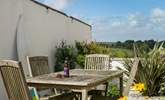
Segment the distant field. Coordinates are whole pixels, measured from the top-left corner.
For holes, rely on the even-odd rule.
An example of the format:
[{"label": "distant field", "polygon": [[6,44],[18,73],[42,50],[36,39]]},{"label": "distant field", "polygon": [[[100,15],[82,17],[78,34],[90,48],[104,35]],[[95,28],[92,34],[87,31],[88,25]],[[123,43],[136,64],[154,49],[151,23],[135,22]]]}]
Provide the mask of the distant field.
[{"label": "distant field", "polygon": [[115,48],[110,48],[112,58],[113,57],[117,57],[122,58],[129,57],[133,57],[133,51],[129,50],[129,49]]}]

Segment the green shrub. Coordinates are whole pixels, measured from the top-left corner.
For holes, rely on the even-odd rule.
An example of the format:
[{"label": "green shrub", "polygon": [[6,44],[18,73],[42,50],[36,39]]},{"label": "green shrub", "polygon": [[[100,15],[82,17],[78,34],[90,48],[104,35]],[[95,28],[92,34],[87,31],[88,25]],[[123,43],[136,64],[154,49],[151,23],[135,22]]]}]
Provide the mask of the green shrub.
[{"label": "green shrub", "polygon": [[107,94],[107,96],[116,97],[114,96],[119,96],[119,90],[116,84],[111,84],[113,83],[109,82]]},{"label": "green shrub", "polygon": [[71,69],[75,68],[76,64],[76,58],[77,54],[75,48],[73,46],[67,45],[65,41],[63,41],[56,47],[55,58],[55,66],[54,70],[57,71],[62,71],[63,70],[63,66],[65,58],[67,57],[68,58],[69,66]]},{"label": "green shrub", "polygon": [[80,54],[76,57],[76,61],[78,65],[79,64],[82,68],[84,66],[85,60],[85,55]]},{"label": "green shrub", "polygon": [[110,48],[100,45],[95,42],[89,42],[91,43],[83,42],[75,42],[76,46],[77,47],[74,47],[70,45],[66,45],[66,43],[67,42],[63,41],[56,47],[55,58],[55,71],[59,71],[63,70],[63,64],[66,56],[67,57],[69,58],[70,66],[72,68],[74,68],[76,65],[76,63],[82,67],[82,68],[84,67],[85,59],[85,55],[90,54],[107,54],[111,56],[112,57],[117,57],[121,58],[126,57],[130,57],[131,55],[131,58],[133,54],[131,50],[123,49],[114,48]]},{"label": "green shrub", "polygon": [[84,67],[85,59],[85,55],[90,54],[110,54],[110,48],[107,48],[103,46],[101,46],[97,44],[95,43],[97,42],[89,42],[91,43],[83,42],[76,42],[76,46],[78,53],[78,55],[76,59],[77,63],[78,64],[83,67]]}]

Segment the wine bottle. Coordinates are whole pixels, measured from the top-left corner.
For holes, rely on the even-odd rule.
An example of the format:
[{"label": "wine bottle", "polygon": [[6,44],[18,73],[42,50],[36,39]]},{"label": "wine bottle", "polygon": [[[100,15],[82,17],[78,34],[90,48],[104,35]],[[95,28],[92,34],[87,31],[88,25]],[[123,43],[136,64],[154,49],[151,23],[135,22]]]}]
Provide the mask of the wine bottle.
[{"label": "wine bottle", "polygon": [[69,59],[65,58],[64,65],[64,77],[69,77],[69,71],[68,60]]}]

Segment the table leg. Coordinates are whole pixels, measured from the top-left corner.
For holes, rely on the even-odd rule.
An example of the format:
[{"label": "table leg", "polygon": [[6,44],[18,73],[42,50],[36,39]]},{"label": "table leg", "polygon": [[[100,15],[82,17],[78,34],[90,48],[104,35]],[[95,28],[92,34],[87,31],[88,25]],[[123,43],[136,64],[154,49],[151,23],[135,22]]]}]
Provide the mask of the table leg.
[{"label": "table leg", "polygon": [[87,100],[88,96],[88,92],[85,88],[83,91],[82,89],[82,100]]},{"label": "table leg", "polygon": [[123,74],[122,77],[121,75],[119,79],[120,83],[119,82],[120,85],[120,96],[124,95],[123,94]]}]

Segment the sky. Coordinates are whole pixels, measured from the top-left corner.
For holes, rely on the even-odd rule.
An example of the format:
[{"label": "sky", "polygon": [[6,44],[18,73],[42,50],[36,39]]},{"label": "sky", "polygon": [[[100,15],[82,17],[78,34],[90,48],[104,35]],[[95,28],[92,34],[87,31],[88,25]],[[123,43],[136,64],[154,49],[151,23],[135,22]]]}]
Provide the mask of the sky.
[{"label": "sky", "polygon": [[37,0],[54,8],[63,12],[70,16],[71,16],[75,17],[92,25],[92,34],[93,40],[100,41],[110,41],[115,42],[115,41],[136,40],[147,40],[151,39],[158,40],[165,40],[165,0]]}]

